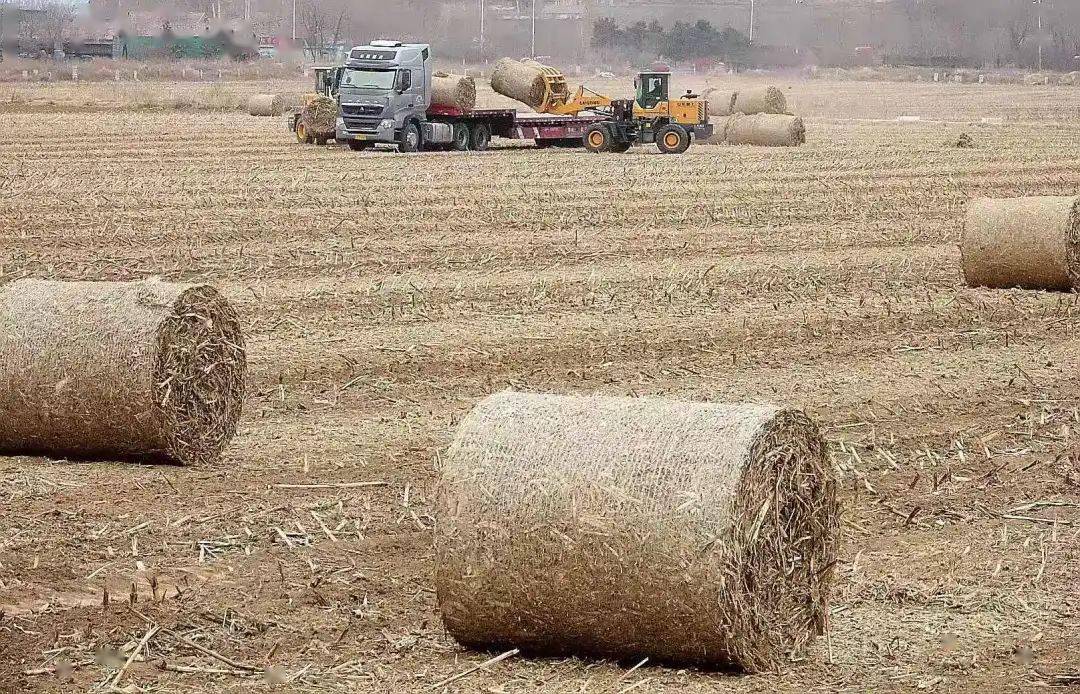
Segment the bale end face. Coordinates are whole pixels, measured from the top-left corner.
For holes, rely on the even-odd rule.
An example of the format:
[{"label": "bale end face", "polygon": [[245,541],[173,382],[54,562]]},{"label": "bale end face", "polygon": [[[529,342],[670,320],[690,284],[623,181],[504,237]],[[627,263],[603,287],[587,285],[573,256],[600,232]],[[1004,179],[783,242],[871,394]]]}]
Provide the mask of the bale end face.
[{"label": "bale end face", "polygon": [[837,548],[838,512],[835,485],[819,429],[800,412],[752,406],[713,406],[694,403],[500,394],[483,402],[466,418],[446,459],[440,493],[436,588],[445,625],[458,642],[475,647],[517,647],[540,654],[579,654],[620,659],[648,656],[661,661],[756,671],[772,669],[805,650],[824,625]]},{"label": "bale end face", "polygon": [[182,463],[199,464],[217,460],[235,434],[241,414],[245,394],[246,352],[239,318],[232,306],[211,286],[197,285],[185,290],[176,300],[158,332],[154,400],[158,403],[163,435],[169,457]]}]

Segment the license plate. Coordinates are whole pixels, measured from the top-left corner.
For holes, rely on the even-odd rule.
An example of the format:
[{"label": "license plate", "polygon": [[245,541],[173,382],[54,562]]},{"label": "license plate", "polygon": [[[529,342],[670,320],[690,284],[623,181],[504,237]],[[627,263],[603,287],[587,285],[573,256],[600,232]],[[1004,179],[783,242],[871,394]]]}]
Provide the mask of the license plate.
[{"label": "license plate", "polygon": [[354,134],[353,139],[358,140],[368,140],[369,138],[368,136],[364,135],[355,135]]}]

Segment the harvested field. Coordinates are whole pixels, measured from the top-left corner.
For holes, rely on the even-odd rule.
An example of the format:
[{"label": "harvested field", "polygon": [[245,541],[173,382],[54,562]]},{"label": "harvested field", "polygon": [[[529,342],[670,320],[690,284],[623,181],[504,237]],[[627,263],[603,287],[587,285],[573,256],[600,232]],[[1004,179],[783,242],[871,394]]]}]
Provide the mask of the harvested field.
[{"label": "harvested field", "polygon": [[[229,112],[85,107],[115,85],[63,85],[70,99],[9,104],[0,85],[6,127],[0,139],[0,283],[26,276],[102,280],[163,279],[217,285],[238,311],[247,340],[249,382],[240,431],[218,466],[183,468],[0,457],[0,692],[71,692],[113,680],[136,644],[146,637],[148,658],[134,658],[117,680],[154,692],[422,692],[499,654],[464,651],[445,632],[436,611],[433,540],[435,464],[461,418],[484,396],[504,388],[563,393],[647,394],[711,401],[766,401],[802,407],[822,426],[840,480],[841,536],[829,629],[808,660],[780,673],[749,676],[514,655],[438,688],[450,692],[586,692],[1025,691],[1079,669],[1080,470],[1074,454],[1080,306],[1074,294],[967,288],[957,246],[966,202],[972,196],[1075,195],[1080,182],[1080,91],[1062,87],[792,82],[788,98],[813,133],[800,148],[695,147],[680,158],[637,149],[621,156],[507,147],[483,153],[405,155],[297,145],[280,120],[251,118],[238,111],[248,93],[289,89],[251,82]],[[944,120],[900,126],[890,121],[903,113]],[[961,131],[972,133],[975,149],[951,148]],[[1005,125],[973,126],[981,117],[1004,117]]]}]

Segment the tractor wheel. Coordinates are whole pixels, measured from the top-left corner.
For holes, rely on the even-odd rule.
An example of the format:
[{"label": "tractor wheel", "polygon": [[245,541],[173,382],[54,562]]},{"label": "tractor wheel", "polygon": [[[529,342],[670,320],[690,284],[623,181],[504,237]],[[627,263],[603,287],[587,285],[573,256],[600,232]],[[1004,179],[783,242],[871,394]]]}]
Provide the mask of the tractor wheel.
[{"label": "tractor wheel", "polygon": [[660,152],[666,154],[680,154],[685,152],[690,146],[690,135],[686,129],[676,124],[670,124],[662,127],[656,132],[656,143]]},{"label": "tractor wheel", "polygon": [[584,145],[588,151],[595,153],[611,152],[615,145],[612,130],[604,123],[595,123],[588,128],[583,138]]},{"label": "tractor wheel", "polygon": [[419,128],[416,123],[408,123],[402,131],[398,145],[399,152],[416,152],[420,150],[423,144],[421,134]]},{"label": "tractor wheel", "polygon": [[486,151],[490,145],[491,133],[490,129],[486,124],[478,123],[472,127],[471,133],[470,144],[471,149],[475,151]]},{"label": "tractor wheel", "polygon": [[451,149],[454,151],[467,151],[470,147],[470,134],[468,125],[465,123],[454,123],[453,126]]},{"label": "tractor wheel", "polygon": [[307,133],[306,127],[303,122],[297,122],[295,131],[297,140],[300,144],[310,144],[314,141]]}]

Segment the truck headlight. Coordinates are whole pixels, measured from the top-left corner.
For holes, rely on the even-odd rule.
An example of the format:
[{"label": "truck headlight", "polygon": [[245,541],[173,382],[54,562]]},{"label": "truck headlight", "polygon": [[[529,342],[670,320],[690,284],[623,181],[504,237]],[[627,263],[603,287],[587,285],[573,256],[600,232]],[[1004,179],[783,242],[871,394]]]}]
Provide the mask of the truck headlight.
[{"label": "truck headlight", "polygon": [[380,122],[380,129],[389,129],[394,127],[394,119],[385,119]]}]

